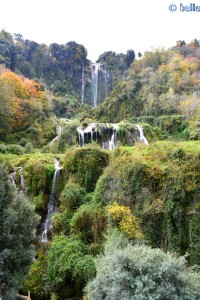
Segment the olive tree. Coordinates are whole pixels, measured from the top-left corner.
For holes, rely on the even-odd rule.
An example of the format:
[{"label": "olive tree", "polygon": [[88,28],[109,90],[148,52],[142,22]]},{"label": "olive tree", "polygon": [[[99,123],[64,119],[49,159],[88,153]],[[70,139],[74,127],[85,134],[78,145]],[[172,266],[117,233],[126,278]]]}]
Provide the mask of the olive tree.
[{"label": "olive tree", "polygon": [[108,241],[106,245],[104,255],[97,259],[96,264],[97,276],[87,285],[86,290],[87,296],[89,300],[111,300],[109,299],[116,300],[171,300],[198,300],[200,295],[200,276],[187,266],[185,257],[179,257],[174,254],[164,252],[160,249],[153,249],[150,247],[143,245],[134,245],[119,237],[112,237]]}]

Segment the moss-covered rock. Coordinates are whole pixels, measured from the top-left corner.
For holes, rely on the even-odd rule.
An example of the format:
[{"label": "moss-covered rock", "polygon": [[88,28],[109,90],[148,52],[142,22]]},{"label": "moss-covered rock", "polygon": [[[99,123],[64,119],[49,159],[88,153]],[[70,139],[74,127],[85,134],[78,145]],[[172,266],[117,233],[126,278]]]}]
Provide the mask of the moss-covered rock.
[{"label": "moss-covered rock", "polygon": [[94,190],[97,181],[99,177],[103,172],[104,168],[108,165],[109,159],[109,154],[103,151],[97,147],[95,148],[78,148],[71,152],[72,153],[67,153],[65,160],[64,169],[66,176],[67,180],[77,183],[81,186],[85,188],[88,193]]}]

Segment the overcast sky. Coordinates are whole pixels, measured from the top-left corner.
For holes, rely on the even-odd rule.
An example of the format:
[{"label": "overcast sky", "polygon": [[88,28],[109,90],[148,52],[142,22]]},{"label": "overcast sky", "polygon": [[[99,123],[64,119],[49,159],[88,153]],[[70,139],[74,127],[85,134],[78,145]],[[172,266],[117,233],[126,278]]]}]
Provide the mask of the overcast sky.
[{"label": "overcast sky", "polygon": [[[180,39],[189,42],[195,38],[200,39],[200,33],[199,29],[200,21],[200,12],[180,12],[180,4],[189,5],[195,1],[183,0],[97,0],[0,0],[0,30],[3,29],[11,33],[21,33],[25,39],[33,40],[39,43],[49,44],[55,42],[61,44],[74,41],[85,46],[88,51],[88,58],[95,61],[102,52],[111,51],[126,53],[127,50],[132,49],[137,53],[163,46],[167,48],[175,45],[176,41]],[[171,12],[168,7],[172,4],[177,4],[177,11]]]}]

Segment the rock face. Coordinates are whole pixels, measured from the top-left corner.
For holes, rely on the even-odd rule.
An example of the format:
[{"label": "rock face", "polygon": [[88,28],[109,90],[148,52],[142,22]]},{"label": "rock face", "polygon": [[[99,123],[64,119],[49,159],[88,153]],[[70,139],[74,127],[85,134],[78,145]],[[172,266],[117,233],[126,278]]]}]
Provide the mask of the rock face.
[{"label": "rock face", "polygon": [[134,145],[135,141],[139,141],[146,145],[149,144],[143,133],[143,129],[141,125],[135,124],[125,124],[127,125],[122,124],[100,123],[90,123],[85,126],[79,126],[77,129],[79,144],[80,146],[84,146],[87,143],[96,142],[101,145],[102,149],[108,149],[112,150],[116,148],[117,145]]}]

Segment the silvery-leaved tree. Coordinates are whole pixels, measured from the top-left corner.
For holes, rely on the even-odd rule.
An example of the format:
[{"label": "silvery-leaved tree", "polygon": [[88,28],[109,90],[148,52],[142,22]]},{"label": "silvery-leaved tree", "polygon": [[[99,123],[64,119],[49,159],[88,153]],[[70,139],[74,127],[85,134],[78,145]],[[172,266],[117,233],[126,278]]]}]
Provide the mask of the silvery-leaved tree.
[{"label": "silvery-leaved tree", "polygon": [[97,276],[86,286],[86,298],[90,300],[98,300],[102,299],[107,300],[162,300],[199,300],[200,294],[200,276],[187,266],[185,257],[179,257],[170,253],[166,253],[159,249],[154,249],[144,245],[134,245],[118,235],[112,235],[109,238],[105,247],[104,255],[99,258],[96,262]]}]

